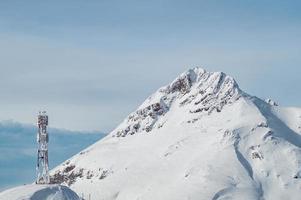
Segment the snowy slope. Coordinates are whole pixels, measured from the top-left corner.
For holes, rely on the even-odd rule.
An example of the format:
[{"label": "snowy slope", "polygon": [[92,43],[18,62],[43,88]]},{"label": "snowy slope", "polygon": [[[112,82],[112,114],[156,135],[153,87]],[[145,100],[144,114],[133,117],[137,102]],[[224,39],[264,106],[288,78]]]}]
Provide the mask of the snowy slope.
[{"label": "snowy slope", "polygon": [[90,195],[92,200],[102,199],[107,200],[115,199],[120,200],[181,200],[188,199],[195,200],[210,199],[214,200],[229,199],[245,200],[264,199],[268,200],[287,199],[297,200],[301,191],[301,133],[299,127],[301,123],[301,109],[274,106],[258,98],[250,96],[241,90],[233,78],[221,72],[207,72],[200,68],[194,68],[182,74],[170,84],[161,88],[147,99],[136,111],[132,113],[113,131],[106,137],[52,170],[52,182],[67,184],[79,194]]},{"label": "snowy slope", "polygon": [[42,185],[30,184],[32,185],[27,185],[21,186],[4,191],[0,193],[0,200],[80,200],[80,199],[77,194],[67,187],[66,186],[54,185]]}]

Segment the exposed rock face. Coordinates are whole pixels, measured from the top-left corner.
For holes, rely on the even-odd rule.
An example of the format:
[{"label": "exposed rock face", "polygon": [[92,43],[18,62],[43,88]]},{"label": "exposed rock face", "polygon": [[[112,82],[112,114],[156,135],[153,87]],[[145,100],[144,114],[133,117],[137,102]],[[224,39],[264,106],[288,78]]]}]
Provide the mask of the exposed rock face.
[{"label": "exposed rock face", "polygon": [[266,99],[266,102],[272,106],[279,106],[277,105],[279,104],[274,101],[270,99]]},{"label": "exposed rock face", "polygon": [[153,127],[158,119],[161,115],[164,115],[168,108],[166,106],[164,102],[165,101],[160,101],[160,102],[149,105],[146,107],[142,109],[137,110],[136,112],[128,116],[127,127],[123,129],[117,131],[116,136],[118,137],[122,136],[123,137],[127,135],[128,134],[132,135],[140,131],[144,131],[149,132]]},{"label": "exposed rock face", "polygon": [[83,169],[78,169],[74,170],[75,166],[76,165],[69,165],[65,167],[63,171],[58,171],[50,177],[50,183],[53,184],[58,184],[65,183],[70,186],[71,185],[75,182],[77,178],[81,178],[84,176],[83,171]]},{"label": "exposed rock face", "polygon": [[226,104],[231,104],[240,98],[243,94],[234,79],[221,72],[207,72],[200,68],[194,68],[182,74],[170,84],[159,89],[155,94],[151,96],[140,106],[138,110],[130,114],[121,126],[115,130],[113,136],[122,137],[144,131],[149,132],[155,127],[162,127],[162,124],[156,124],[159,118],[165,114],[169,110],[171,106],[184,106],[192,104],[191,113],[205,112],[209,114],[215,111],[219,113]]},{"label": "exposed rock face", "polygon": [[88,170],[81,168],[76,168],[76,166],[75,165],[70,163],[70,161],[66,161],[63,165],[63,170],[56,170],[50,178],[50,183],[53,184],[66,184],[70,186],[75,182],[80,179],[90,179],[94,178],[103,179],[107,177],[109,175],[113,173],[113,171],[109,169],[97,168],[99,169],[95,172],[90,170]]}]

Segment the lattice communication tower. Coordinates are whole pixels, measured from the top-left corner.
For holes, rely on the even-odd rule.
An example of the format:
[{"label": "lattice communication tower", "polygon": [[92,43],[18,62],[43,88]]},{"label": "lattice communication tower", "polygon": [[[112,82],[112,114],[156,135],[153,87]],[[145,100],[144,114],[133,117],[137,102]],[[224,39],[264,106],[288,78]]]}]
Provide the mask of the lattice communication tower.
[{"label": "lattice communication tower", "polygon": [[37,178],[36,183],[39,184],[49,184],[50,181],[49,176],[49,172],[48,165],[49,167],[48,160],[48,148],[49,136],[47,131],[48,121],[48,116],[46,115],[46,111],[42,111],[44,112],[39,112],[38,117],[37,124],[38,128],[37,139],[38,146],[37,165],[36,169],[37,173]]}]

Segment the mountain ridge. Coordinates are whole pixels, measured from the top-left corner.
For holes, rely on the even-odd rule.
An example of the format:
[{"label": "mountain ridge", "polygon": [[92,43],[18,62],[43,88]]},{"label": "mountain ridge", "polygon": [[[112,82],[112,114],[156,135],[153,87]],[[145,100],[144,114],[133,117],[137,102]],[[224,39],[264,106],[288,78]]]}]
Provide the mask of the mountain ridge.
[{"label": "mountain ridge", "polygon": [[[112,132],[118,137],[122,136],[123,137],[129,134],[134,134],[137,132],[146,130],[148,133],[156,123],[158,117],[166,113],[176,99],[184,99],[180,102],[181,106],[194,101],[194,105],[198,105],[196,109],[189,111],[194,113],[198,112],[207,111],[210,113],[215,109],[219,113],[224,104],[231,103],[245,94],[239,87],[235,80],[231,77],[222,72],[217,72],[211,73],[197,66],[196,68],[190,69],[183,73],[168,85],[162,87],[144,101],[135,112],[132,113],[125,119],[134,123],[118,130],[117,133]],[[140,123],[144,120],[148,120],[142,129]],[[195,93],[185,98],[185,94],[193,92]],[[149,115],[152,119],[147,119],[147,115]],[[140,122],[135,123],[136,121]]]},{"label": "mountain ridge", "polygon": [[141,199],[145,200],[152,199],[172,200],[183,199],[210,199],[214,200],[229,199],[260,199],[288,199],[297,200],[301,185],[301,108],[287,108],[272,105],[241,90],[234,79],[221,72],[207,72],[200,68],[194,68],[183,73],[167,86],[162,87],[149,97],[114,130],[107,136],[52,170],[51,175],[52,182],[66,184],[79,193],[91,194],[92,199],[124,200]]}]

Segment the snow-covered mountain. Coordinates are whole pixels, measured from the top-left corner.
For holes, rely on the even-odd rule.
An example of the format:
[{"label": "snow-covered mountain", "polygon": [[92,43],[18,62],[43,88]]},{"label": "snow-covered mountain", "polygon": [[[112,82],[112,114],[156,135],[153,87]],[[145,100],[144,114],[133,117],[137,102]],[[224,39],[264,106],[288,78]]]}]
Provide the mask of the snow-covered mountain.
[{"label": "snow-covered mountain", "polygon": [[109,135],[52,170],[51,180],[55,183],[63,183],[68,185],[79,194],[90,195],[92,200],[102,199],[107,200],[115,199],[120,200],[205,200],[209,199],[216,200],[226,199],[247,200],[281,200],[300,200],[301,181],[301,108],[288,108],[277,106],[271,100],[267,102],[243,92],[233,78],[221,72],[207,72],[200,68],[194,68],[182,74],[167,86],[161,88],[147,99],[136,111],[132,113],[113,131]]}]

